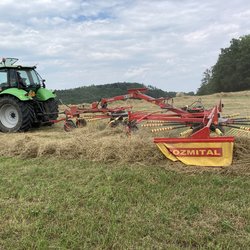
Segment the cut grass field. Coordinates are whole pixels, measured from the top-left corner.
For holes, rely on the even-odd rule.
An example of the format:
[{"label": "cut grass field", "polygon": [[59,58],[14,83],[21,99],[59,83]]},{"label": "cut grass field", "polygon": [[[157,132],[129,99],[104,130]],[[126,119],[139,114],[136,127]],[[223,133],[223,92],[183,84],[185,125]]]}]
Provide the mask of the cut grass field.
[{"label": "cut grass field", "polygon": [[[187,167],[179,163],[173,163],[164,158],[152,141],[153,136],[148,129],[140,128],[138,132],[130,137],[126,137],[122,128],[111,129],[107,127],[105,122],[94,122],[84,128],[67,133],[62,130],[62,124],[25,133],[11,134],[1,134],[0,157],[0,249],[248,249],[250,244],[250,143],[250,139],[237,137],[232,166],[224,168]],[[225,106],[225,114],[240,112],[243,115],[250,115],[249,110],[250,100],[248,91],[241,94],[219,94],[202,98],[205,106],[210,107],[217,103],[221,95]],[[129,101],[125,104],[132,104],[138,109],[156,109],[143,101]],[[175,105],[180,106],[192,103],[196,97],[175,98]]]},{"label": "cut grass field", "polygon": [[208,173],[202,173],[190,174],[167,170],[159,166],[142,165],[124,166],[109,165],[79,160],[33,159],[25,160],[5,158],[1,158],[0,195],[1,199],[0,208],[0,249],[7,249],[172,249],[247,249],[250,244],[250,199],[249,195],[250,185],[248,176]]}]

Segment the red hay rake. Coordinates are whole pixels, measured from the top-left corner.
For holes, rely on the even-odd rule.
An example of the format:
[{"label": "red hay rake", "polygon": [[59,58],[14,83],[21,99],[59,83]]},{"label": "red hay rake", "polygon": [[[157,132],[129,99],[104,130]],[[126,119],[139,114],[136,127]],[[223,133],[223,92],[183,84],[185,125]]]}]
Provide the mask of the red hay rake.
[{"label": "red hay rake", "polygon": [[[64,130],[69,131],[73,128],[86,126],[86,120],[81,115],[92,114],[91,119],[97,120],[102,119],[110,119],[109,125],[114,126],[120,123],[124,124],[128,133],[138,128],[138,124],[147,121],[148,123],[140,125],[143,127],[161,127],[159,128],[153,128],[151,132],[158,133],[156,132],[175,130],[186,128],[188,129],[180,133],[180,137],[164,137],[154,138],[154,142],[165,156],[172,161],[180,161],[187,165],[208,166],[228,166],[232,164],[233,152],[234,136],[225,136],[225,127],[231,130],[249,132],[250,117],[235,118],[231,117],[222,117],[222,110],[223,106],[221,102],[217,105],[210,109],[205,110],[200,100],[194,103],[191,107],[177,108],[173,106],[173,100],[171,98],[154,98],[144,94],[147,88],[133,89],[128,90],[128,94],[109,98],[104,98],[97,102],[92,103],[91,108],[81,108],[74,106],[69,108],[64,111],[65,117],[52,122],[57,122],[64,121]],[[161,108],[160,111],[151,112],[141,111],[133,111],[131,106],[124,107],[108,108],[108,103],[127,99],[142,99],[157,105]],[[77,119],[74,124],[72,118]],[[169,100],[172,100],[170,105]]]}]

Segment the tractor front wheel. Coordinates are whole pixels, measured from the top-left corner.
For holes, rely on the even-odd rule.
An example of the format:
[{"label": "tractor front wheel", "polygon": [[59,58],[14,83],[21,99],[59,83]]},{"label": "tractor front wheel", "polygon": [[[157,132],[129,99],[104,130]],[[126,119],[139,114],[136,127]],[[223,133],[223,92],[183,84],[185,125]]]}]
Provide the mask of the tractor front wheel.
[{"label": "tractor front wheel", "polygon": [[30,129],[34,120],[34,113],[33,108],[30,102],[24,102],[17,99],[11,96],[7,96],[3,97],[0,97],[0,131],[3,132],[9,132],[26,131]]}]

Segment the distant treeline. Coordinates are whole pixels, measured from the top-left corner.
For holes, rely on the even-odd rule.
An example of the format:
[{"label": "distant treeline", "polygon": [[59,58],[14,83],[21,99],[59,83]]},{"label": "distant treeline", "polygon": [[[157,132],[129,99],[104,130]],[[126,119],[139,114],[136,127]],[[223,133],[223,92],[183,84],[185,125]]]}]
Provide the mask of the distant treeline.
[{"label": "distant treeline", "polygon": [[[101,98],[105,98],[120,95],[124,95],[128,93],[127,90],[133,88],[143,88],[147,86],[148,90],[146,94],[155,98],[164,97],[175,97],[177,92],[167,92],[157,88],[150,85],[146,86],[143,84],[139,83],[117,82],[118,83],[113,83],[101,85],[97,85],[85,86],[71,89],[59,90],[54,91],[59,99],[61,99],[64,104],[70,104],[89,103],[101,100]],[[194,92],[189,92],[188,95],[194,95]]]}]

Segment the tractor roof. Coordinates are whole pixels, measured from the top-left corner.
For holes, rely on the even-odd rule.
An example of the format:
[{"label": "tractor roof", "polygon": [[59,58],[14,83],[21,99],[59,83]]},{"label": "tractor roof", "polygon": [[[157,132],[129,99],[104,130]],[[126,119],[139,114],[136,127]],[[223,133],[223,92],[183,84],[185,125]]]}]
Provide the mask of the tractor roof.
[{"label": "tractor roof", "polygon": [[0,68],[19,68],[17,69],[26,68],[30,68],[34,69],[37,67],[35,66],[29,66],[15,65],[15,63],[19,60],[16,58],[2,58],[2,61],[0,63]]},{"label": "tractor roof", "polygon": [[7,66],[3,65],[0,64],[0,69],[3,68],[7,68],[22,69],[34,69],[37,67],[35,66],[28,66],[16,65],[10,65],[12,66],[7,65],[9,66],[5,65]]}]

